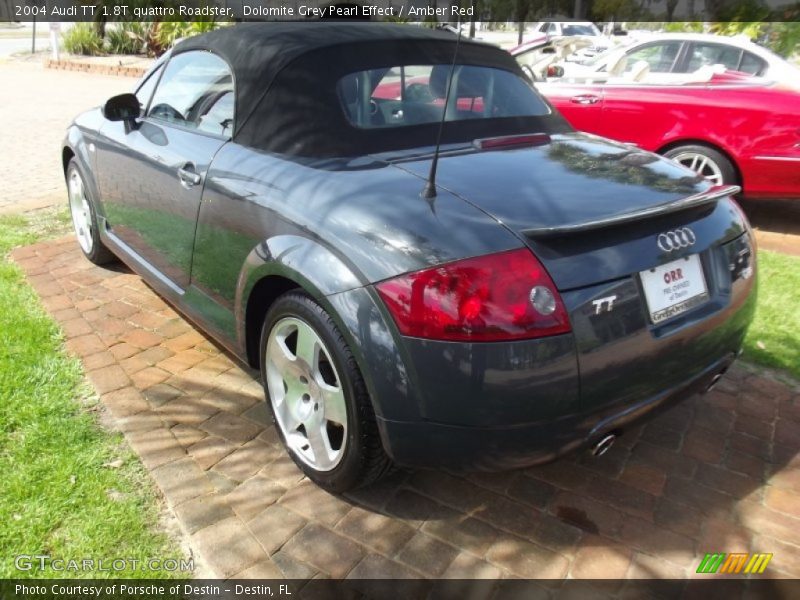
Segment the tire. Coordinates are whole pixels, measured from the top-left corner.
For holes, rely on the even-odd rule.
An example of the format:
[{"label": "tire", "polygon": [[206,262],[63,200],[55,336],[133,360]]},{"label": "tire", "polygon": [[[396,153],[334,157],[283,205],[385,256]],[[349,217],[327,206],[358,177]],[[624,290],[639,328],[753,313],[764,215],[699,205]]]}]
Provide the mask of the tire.
[{"label": "tire", "polygon": [[100,238],[96,211],[94,202],[85,183],[85,179],[77,162],[74,158],[69,161],[66,173],[68,204],[77,240],[84,255],[88,260],[96,265],[103,265],[116,260],[116,256],[105,246]]},{"label": "tire", "polygon": [[289,455],[308,478],[329,491],[340,493],[374,482],[391,469],[391,463],[382,446],[371,402],[355,360],[338,328],[323,308],[307,295],[298,291],[291,291],[278,298],[267,313],[261,332],[260,353],[261,373],[265,394],[276,428]]},{"label": "tire", "polygon": [[738,179],[736,169],[728,158],[716,149],[702,145],[683,145],[671,149],[663,154],[665,156],[701,174],[712,182],[718,185],[738,184]]}]

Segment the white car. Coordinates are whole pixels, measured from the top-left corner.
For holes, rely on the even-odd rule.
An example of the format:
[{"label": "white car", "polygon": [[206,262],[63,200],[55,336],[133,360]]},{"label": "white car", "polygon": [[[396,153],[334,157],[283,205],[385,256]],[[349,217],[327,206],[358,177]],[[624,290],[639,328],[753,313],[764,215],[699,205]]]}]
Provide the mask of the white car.
[{"label": "white car", "polygon": [[614,41],[603,35],[602,31],[592,22],[568,21],[566,22],[546,22],[538,23],[533,27],[534,32],[546,35],[548,40],[557,40],[561,38],[580,38],[589,42],[567,60],[583,60],[592,58],[606,51],[615,45]]},{"label": "white car", "polygon": [[564,77],[598,80],[611,76],[624,76],[643,64],[647,64],[646,82],[667,84],[684,80],[687,74],[708,66],[721,65],[729,70],[737,71],[791,85],[800,88],[800,69],[769,50],[752,42],[744,36],[729,37],[710,34],[680,33],[664,33],[652,35],[621,47],[615,48],[597,56],[577,62],[564,61]]},{"label": "white car", "polygon": [[595,23],[574,21],[575,22],[547,22],[537,23],[534,28],[534,31],[546,34],[550,37],[572,36],[593,37],[601,37],[602,33]]}]

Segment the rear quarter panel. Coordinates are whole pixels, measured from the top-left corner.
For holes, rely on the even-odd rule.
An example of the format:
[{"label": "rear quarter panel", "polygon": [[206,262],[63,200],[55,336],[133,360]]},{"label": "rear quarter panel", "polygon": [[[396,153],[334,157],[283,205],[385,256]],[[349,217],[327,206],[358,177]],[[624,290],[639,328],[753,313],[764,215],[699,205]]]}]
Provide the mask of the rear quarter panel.
[{"label": "rear quarter panel", "polygon": [[198,221],[191,283],[216,295],[221,302],[232,308],[237,301],[238,280],[249,276],[251,268],[246,259],[260,243],[270,244],[278,236],[296,236],[326,247],[353,276],[340,279],[330,292],[337,292],[443,262],[519,247],[522,243],[492,218],[453,195],[443,192],[431,202],[420,197],[422,182],[399,169],[371,159],[359,159],[349,162],[331,161],[302,164],[230,143],[219,151],[209,171]]},{"label": "rear quarter panel", "polygon": [[[364,356],[390,356],[389,363],[403,365],[388,329],[394,325],[368,284],[407,272],[456,259],[522,247],[521,241],[486,214],[444,191],[430,201],[419,196],[423,182],[402,170],[368,158],[349,161],[299,162],[229,143],[218,152],[207,175],[197,225],[190,286],[186,297],[209,325],[244,357],[251,332],[244,327],[250,293],[261,279],[275,275],[289,279],[305,289],[332,314],[350,344],[368,383],[387,380],[374,369],[386,371],[384,364]],[[377,413],[397,416],[417,403],[404,401],[404,409],[397,402],[395,407],[376,406]],[[409,389],[405,384],[393,380],[382,387],[389,389]],[[372,393],[378,403],[387,393]]]}]

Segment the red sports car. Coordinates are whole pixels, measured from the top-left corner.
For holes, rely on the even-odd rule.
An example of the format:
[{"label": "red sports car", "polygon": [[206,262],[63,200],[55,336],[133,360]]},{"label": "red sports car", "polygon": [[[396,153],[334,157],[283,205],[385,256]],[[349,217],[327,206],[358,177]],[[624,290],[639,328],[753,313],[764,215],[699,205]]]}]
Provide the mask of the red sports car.
[{"label": "red sports car", "polygon": [[715,183],[735,183],[741,185],[746,197],[800,198],[800,92],[729,70],[721,73],[709,70],[688,74],[685,83],[662,85],[632,80],[624,76],[597,82],[561,80],[535,83],[537,87],[577,129],[634,145],[669,157],[702,174]]}]

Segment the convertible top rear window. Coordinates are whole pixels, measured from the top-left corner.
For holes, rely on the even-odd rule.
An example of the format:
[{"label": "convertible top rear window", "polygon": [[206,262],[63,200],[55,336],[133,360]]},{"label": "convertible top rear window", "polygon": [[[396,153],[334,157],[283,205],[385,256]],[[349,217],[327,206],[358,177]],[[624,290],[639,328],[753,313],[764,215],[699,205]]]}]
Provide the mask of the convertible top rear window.
[{"label": "convertible top rear window", "polygon": [[[354,157],[431,146],[439,137],[439,117],[444,109],[443,97],[419,101],[429,106],[413,114],[416,107],[385,105],[387,118],[401,122],[393,110],[403,110],[402,126],[376,123],[366,117],[381,104],[413,99],[398,87],[392,95],[385,88],[400,81],[399,65],[428,65],[421,73],[408,73],[408,83],[424,83],[423,89],[446,78],[455,55],[457,65],[469,65],[448,112],[441,134],[442,144],[467,143],[480,138],[538,132],[551,134],[573,130],[528,83],[512,56],[498,47],[466,39],[459,43],[454,35],[426,28],[392,24],[315,22],[299,27],[292,23],[245,23],[188,38],[174,47],[173,56],[197,50],[210,51],[230,65],[235,83],[233,141],[241,145],[304,160]],[[366,84],[358,88],[351,75],[361,73]],[[493,73],[490,87],[480,73]],[[411,81],[412,76],[427,76],[428,81]],[[476,116],[461,118],[465,107]],[[482,95],[476,95],[475,85],[483,85]]]},{"label": "convertible top rear window", "polygon": [[549,107],[522,77],[509,71],[485,66],[456,65],[453,71],[452,87],[446,111],[445,100],[451,65],[447,64],[430,65],[405,65],[364,70],[348,74],[337,81],[337,91],[343,110],[350,124],[363,129],[398,127],[438,123],[445,111],[447,121],[456,121],[493,118],[542,116],[550,113]]}]

